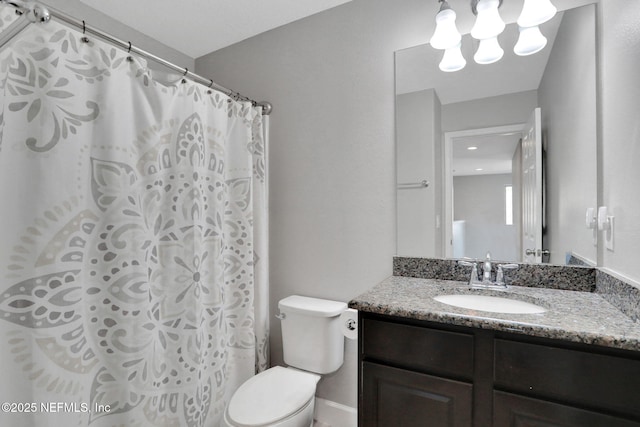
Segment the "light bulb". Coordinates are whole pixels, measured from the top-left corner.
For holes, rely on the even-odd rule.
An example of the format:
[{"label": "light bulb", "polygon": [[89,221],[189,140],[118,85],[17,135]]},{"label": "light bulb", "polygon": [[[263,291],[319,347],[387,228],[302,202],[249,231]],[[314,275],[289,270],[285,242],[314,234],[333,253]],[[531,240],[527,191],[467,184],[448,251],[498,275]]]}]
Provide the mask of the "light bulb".
[{"label": "light bulb", "polygon": [[518,25],[523,28],[534,27],[548,21],[556,14],[557,10],[550,0],[525,0],[522,11],[517,21]]},{"label": "light bulb", "polygon": [[498,11],[498,8],[500,4],[499,0],[479,0],[476,5],[477,17],[471,32],[472,37],[479,40],[483,40],[496,37],[505,29],[505,24]]},{"label": "light bulb", "polygon": [[461,35],[456,26],[456,13],[448,5],[445,0],[442,5],[440,10],[436,16],[436,28],[434,33],[430,40],[430,43],[433,48],[442,50],[454,47],[461,42]]},{"label": "light bulb", "polygon": [[458,43],[458,45],[445,50],[442,60],[439,65],[440,70],[444,72],[453,72],[458,71],[462,69],[466,66],[466,61],[463,56],[461,50],[461,43]]},{"label": "light bulb", "polygon": [[497,37],[494,37],[489,39],[481,40],[477,51],[474,57],[476,63],[485,65],[493,63],[498,61],[502,58],[504,54],[504,50],[500,46]]},{"label": "light bulb", "polygon": [[542,50],[547,45],[547,40],[541,32],[538,26],[525,28],[520,27],[520,34],[517,42],[514,48],[514,53],[520,56],[525,56],[534,54]]}]

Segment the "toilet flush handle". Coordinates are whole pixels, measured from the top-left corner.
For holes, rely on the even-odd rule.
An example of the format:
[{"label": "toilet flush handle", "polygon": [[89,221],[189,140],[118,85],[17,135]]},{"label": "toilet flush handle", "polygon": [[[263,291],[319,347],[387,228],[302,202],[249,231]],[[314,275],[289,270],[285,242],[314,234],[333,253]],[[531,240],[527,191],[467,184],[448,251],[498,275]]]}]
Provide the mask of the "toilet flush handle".
[{"label": "toilet flush handle", "polygon": [[286,318],[286,314],[284,313],[280,313],[274,316],[276,317],[276,318],[280,320],[282,320]]}]

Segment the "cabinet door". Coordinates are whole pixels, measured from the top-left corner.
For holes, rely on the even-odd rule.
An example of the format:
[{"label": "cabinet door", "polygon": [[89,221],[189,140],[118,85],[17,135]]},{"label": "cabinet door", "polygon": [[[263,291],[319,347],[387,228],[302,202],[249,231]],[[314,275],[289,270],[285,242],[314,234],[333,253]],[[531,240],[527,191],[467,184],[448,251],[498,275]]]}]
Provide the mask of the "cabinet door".
[{"label": "cabinet door", "polygon": [[607,415],[550,402],[544,401],[496,391],[494,395],[494,418],[493,427],[640,427],[640,423]]},{"label": "cabinet door", "polygon": [[360,416],[360,427],[470,427],[472,416],[472,385],[465,383],[371,363],[363,361],[362,368],[363,381],[362,400],[362,412]]},{"label": "cabinet door", "polygon": [[580,350],[522,342],[505,339],[495,339],[495,388],[521,395],[525,395],[545,399],[564,402],[574,406],[588,407],[612,413],[619,413],[633,419],[640,419],[640,389],[637,384],[640,377],[640,360],[636,357],[623,357],[611,354],[603,354]]}]

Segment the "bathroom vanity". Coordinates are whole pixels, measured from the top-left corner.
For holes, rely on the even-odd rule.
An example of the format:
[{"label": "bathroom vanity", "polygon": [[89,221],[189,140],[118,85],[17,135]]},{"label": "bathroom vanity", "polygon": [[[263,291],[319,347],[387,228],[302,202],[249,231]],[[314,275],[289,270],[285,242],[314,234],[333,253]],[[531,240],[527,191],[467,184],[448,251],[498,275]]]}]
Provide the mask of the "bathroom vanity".
[{"label": "bathroom vanity", "polygon": [[533,302],[546,308],[543,314],[509,314],[481,312],[442,304],[432,298],[445,293],[473,293],[464,282],[394,276],[350,302],[350,306],[359,310],[359,425],[368,427],[397,426],[552,427],[640,427],[640,326],[595,293],[514,286],[498,294]]}]

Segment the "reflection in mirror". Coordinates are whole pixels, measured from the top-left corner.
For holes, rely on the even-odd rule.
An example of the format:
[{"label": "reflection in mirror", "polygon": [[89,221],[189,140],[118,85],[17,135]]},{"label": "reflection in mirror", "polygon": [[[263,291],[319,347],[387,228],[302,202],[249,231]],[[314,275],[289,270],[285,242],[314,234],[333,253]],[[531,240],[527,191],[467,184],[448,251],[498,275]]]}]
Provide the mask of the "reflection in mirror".
[{"label": "reflection in mirror", "polygon": [[[595,4],[564,11],[540,27],[548,40],[547,46],[535,55],[520,57],[512,52],[519,33],[516,23],[509,24],[499,40],[506,52],[502,60],[490,65],[477,65],[472,60],[477,44],[468,34],[463,37],[462,48],[468,66],[453,74],[441,72],[438,68],[442,53],[426,44],[396,52],[396,154],[398,183],[430,181],[430,187],[402,186],[397,189],[397,252],[399,256],[481,258],[489,250],[494,258],[506,261],[594,264],[597,257],[596,232],[585,227],[585,211],[596,206],[596,71]],[[536,141],[540,147],[536,157]]]},{"label": "reflection in mirror", "polygon": [[455,258],[482,258],[488,250],[494,258],[504,260],[518,260],[520,256],[519,232],[520,206],[514,200],[519,200],[520,188],[518,177],[520,172],[519,163],[521,152],[522,131],[519,125],[514,130],[505,127],[491,128],[483,135],[475,131],[451,139],[451,148],[452,156],[451,167],[453,202],[453,216],[451,253],[446,254]]}]

